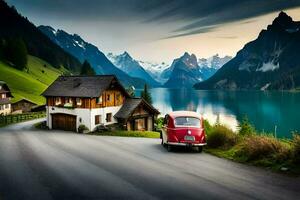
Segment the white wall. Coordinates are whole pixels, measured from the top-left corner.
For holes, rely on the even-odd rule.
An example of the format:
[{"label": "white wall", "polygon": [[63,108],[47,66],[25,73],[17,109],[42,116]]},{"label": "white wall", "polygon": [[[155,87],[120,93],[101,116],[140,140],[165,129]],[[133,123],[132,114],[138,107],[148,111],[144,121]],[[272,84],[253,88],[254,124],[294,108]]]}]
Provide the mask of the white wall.
[{"label": "white wall", "polygon": [[[76,116],[76,127],[78,130],[78,127],[82,124],[89,128],[90,131],[93,131],[97,125],[95,125],[95,115],[101,115],[101,120],[100,124],[102,124],[107,125],[117,123],[117,121],[114,117],[114,115],[118,112],[121,107],[121,106],[90,109],[84,109],[80,108],[70,109],[59,107],[52,106],[48,106],[46,107],[47,119],[47,125],[51,130],[52,128],[52,121],[51,114],[58,113],[60,113],[72,115]],[[112,113],[112,121],[110,122],[106,122],[106,114],[108,113]],[[81,123],[80,121],[81,118]]]},{"label": "white wall", "polygon": [[[11,104],[4,104],[0,106],[4,109],[0,109],[0,114],[7,115],[11,113]],[[6,109],[6,105],[8,105],[8,106]]]},{"label": "white wall", "polygon": [[[94,130],[97,125],[95,125],[95,115],[101,115],[101,120],[100,124],[108,125],[113,124],[118,122],[117,119],[114,118],[114,115],[119,111],[122,106],[116,106],[114,107],[109,107],[93,109],[91,111],[91,129],[89,130]],[[111,122],[107,122],[106,119],[106,114],[108,113],[112,113],[112,120]]]}]

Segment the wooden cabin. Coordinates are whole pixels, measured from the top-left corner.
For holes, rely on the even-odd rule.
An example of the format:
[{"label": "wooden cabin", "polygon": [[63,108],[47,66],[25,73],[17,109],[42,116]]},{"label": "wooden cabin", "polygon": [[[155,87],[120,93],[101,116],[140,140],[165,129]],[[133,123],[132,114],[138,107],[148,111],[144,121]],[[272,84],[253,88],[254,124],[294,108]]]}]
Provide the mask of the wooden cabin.
[{"label": "wooden cabin", "polygon": [[[85,125],[91,132],[98,126],[103,126],[114,124],[118,124],[128,130],[153,130],[153,122],[159,113],[153,106],[148,104],[142,99],[132,98],[114,75],[98,75],[96,76],[59,76],[46,90],[43,94],[46,98],[46,102],[47,124],[50,129],[60,129],[64,130],[77,131],[80,125]],[[144,125],[133,125],[133,120],[137,120],[139,119],[144,120]],[[141,122],[136,124],[143,124]]]},{"label": "wooden cabin", "polygon": [[11,102],[10,102],[12,97],[13,97],[10,90],[8,86],[4,81],[0,81],[0,115],[7,115],[11,113]]},{"label": "wooden cabin", "polygon": [[26,99],[22,99],[18,101],[11,104],[12,112],[15,113],[24,113],[31,112],[31,109],[35,107],[36,105],[37,107],[37,104],[29,100]]}]

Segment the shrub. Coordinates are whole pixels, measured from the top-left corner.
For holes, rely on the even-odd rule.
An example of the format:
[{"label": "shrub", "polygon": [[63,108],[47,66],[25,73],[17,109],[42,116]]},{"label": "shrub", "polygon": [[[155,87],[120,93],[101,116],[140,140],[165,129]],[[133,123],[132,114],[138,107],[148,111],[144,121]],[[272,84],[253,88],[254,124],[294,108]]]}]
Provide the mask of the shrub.
[{"label": "shrub", "polygon": [[205,132],[207,135],[210,134],[211,130],[212,132],[212,128],[213,128],[207,120],[204,120],[204,126]]},{"label": "shrub", "polygon": [[80,126],[79,124],[78,131],[80,133],[82,133],[90,131],[89,130],[85,125],[81,124]]},{"label": "shrub", "polygon": [[156,127],[157,129],[161,129],[163,125],[164,118],[162,117],[160,117],[156,119],[155,124],[156,122]]},{"label": "shrub", "polygon": [[48,128],[46,121],[41,121],[43,122],[40,122],[34,125],[35,127],[35,128],[43,130],[49,130],[49,126]]},{"label": "shrub", "polygon": [[241,156],[245,158],[246,161],[253,160],[258,160],[264,158],[272,158],[281,161],[288,159],[290,154],[289,153],[289,149],[285,145],[275,138],[270,136],[263,135],[261,136],[254,135],[244,139],[239,149],[236,153],[237,156]]},{"label": "shrub", "polygon": [[223,125],[215,125],[210,132],[207,137],[207,145],[212,148],[217,148],[221,147],[223,148],[227,148],[231,147],[235,145],[237,141],[237,135],[230,129]]},{"label": "shrub", "polygon": [[300,136],[299,134],[295,134],[293,135],[292,146],[292,154],[293,162],[298,163],[300,163]]},{"label": "shrub", "polygon": [[255,134],[255,129],[250,122],[247,117],[244,117],[242,121],[239,125],[239,135],[242,136],[250,136]]}]

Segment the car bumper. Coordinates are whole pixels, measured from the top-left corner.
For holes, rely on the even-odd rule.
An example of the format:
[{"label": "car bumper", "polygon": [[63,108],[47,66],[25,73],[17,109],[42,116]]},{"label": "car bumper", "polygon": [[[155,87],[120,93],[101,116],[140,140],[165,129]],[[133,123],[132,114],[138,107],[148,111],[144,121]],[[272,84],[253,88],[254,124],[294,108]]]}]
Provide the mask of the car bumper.
[{"label": "car bumper", "polygon": [[208,143],[183,143],[171,142],[167,142],[168,145],[181,146],[204,146]]}]

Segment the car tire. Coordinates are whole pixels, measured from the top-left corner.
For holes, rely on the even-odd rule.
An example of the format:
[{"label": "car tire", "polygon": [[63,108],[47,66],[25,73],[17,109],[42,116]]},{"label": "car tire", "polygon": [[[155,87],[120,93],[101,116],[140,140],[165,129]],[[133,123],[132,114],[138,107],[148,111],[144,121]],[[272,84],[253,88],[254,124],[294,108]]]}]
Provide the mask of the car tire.
[{"label": "car tire", "polygon": [[201,147],[200,145],[198,148],[198,153],[202,153],[203,149],[202,145]]},{"label": "car tire", "polygon": [[172,151],[172,146],[171,145],[167,145],[167,151],[170,152]]}]

